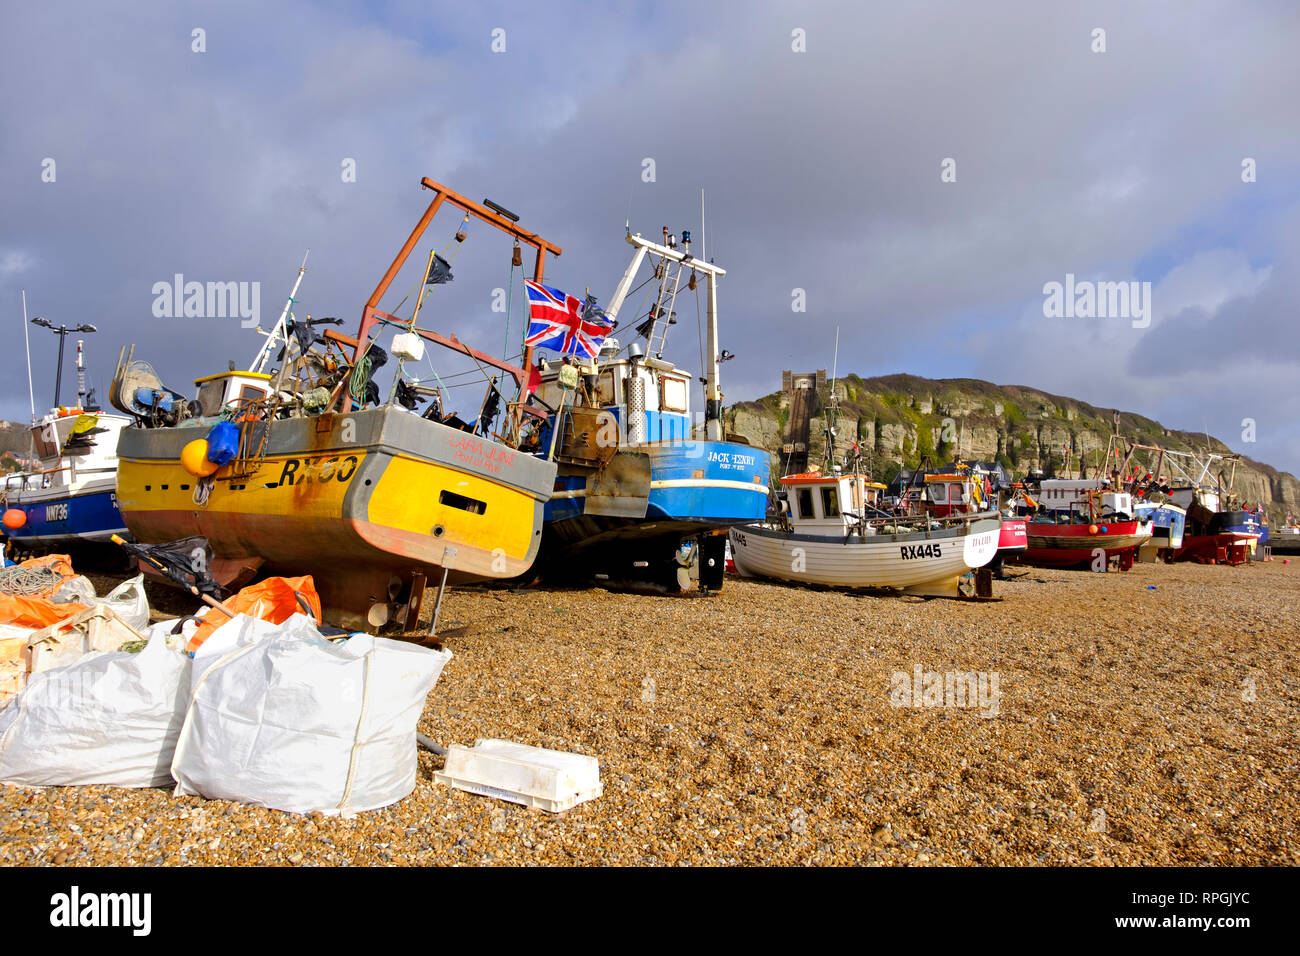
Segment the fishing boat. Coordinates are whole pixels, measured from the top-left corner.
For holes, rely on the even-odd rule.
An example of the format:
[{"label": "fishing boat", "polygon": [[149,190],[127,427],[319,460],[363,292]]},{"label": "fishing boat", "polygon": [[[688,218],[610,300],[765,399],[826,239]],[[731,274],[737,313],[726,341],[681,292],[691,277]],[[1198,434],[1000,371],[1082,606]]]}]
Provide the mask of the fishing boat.
[{"label": "fishing boat", "polygon": [[113,535],[127,533],[116,502],[116,442],[119,431],[130,423],[128,418],[79,407],[55,409],[31,425],[37,464],[33,469],[5,476],[1,506],[4,512],[5,533],[10,542],[11,557],[80,549],[83,545],[106,544]]},{"label": "fishing boat", "polygon": [[1186,510],[1170,501],[1140,501],[1135,502],[1135,513],[1138,518],[1152,521],[1152,536],[1140,546],[1139,560],[1172,562],[1177,552],[1183,545],[1186,522]]},{"label": "fishing boat", "polygon": [[75,407],[56,407],[30,425],[34,467],[6,476],[0,494],[0,509],[11,558],[59,551],[85,553],[107,543],[114,534],[126,535],[126,528],[116,502],[116,448],[119,432],[132,421],[127,417],[106,413],[96,407],[85,386],[83,341],[77,341],[78,403]]},{"label": "fishing boat", "polygon": [[1001,521],[997,553],[990,566],[996,574],[1000,572],[1006,559],[1015,559],[1027,549],[1026,521],[1017,514],[1014,503],[1016,492],[1002,468],[979,462],[968,463],[959,461],[938,471],[921,471],[923,493],[919,499],[919,506],[925,513],[941,517],[963,513],[975,513],[991,509],[998,511]]},{"label": "fishing boat", "polygon": [[1285,517],[1284,522],[1281,526],[1271,529],[1269,545],[1270,552],[1281,555],[1294,555],[1300,553],[1300,524],[1297,523],[1293,514],[1288,513]]},{"label": "fishing boat", "polygon": [[[421,184],[435,195],[364,307],[356,337],[289,320],[287,303],[279,335],[298,342],[297,359],[288,347],[278,373],[231,372],[199,380],[200,396],[192,404],[174,400],[163,388],[152,406],[148,403],[150,376],[124,354],[115,380],[114,405],[136,419],[119,437],[118,500],[127,526],[139,541],[152,544],[201,535],[211,544],[213,577],[232,587],[259,573],[313,575],[329,621],[345,627],[382,626],[404,610],[408,629],[418,620],[427,576],[438,574],[439,588],[460,581],[516,577],[531,566],[540,544],[543,507],[554,486],[555,464],[518,449],[526,398],[536,382],[526,369],[472,348],[454,337],[416,325],[427,288],[450,279],[450,266],[432,251],[413,315],[405,319],[380,310],[380,302],[442,205],[503,232],[519,242],[535,250],[534,279],[542,281],[546,254],[560,255],[559,247],[517,225],[518,218],[495,203],[479,204],[426,177]],[[377,341],[381,331],[396,331],[391,349],[400,360],[423,358],[424,342],[433,342],[514,380],[518,388],[505,437],[492,434],[487,414],[470,423],[445,413],[435,400],[422,415],[414,409],[421,399],[398,379],[384,402],[373,374],[388,357]],[[229,450],[224,464],[212,460],[213,441]],[[495,378],[488,384],[488,399],[501,398]],[[159,418],[164,398],[174,411]]]},{"label": "fishing boat", "polygon": [[960,582],[965,575],[990,563],[997,554],[1002,521],[996,510],[968,511],[936,506],[932,513],[886,509],[880,495],[887,487],[864,473],[857,449],[847,458],[847,472],[837,463],[834,449],[836,402],[833,382],[832,399],[828,414],[826,462],[823,470],[789,475],[779,479],[782,492],[777,513],[764,521],[730,529],[731,548],[738,573],[793,583],[859,589],[890,589],[918,595],[955,597],[961,595]]},{"label": "fishing boat", "polygon": [[1168,478],[1161,478],[1158,465],[1154,477],[1149,473],[1142,479],[1144,483],[1157,484],[1164,497],[1186,511],[1185,528],[1181,545],[1173,549],[1174,560],[1236,565],[1245,562],[1265,532],[1259,514],[1239,505],[1231,492],[1238,456],[1165,451],[1161,460],[1168,463],[1171,473]]},{"label": "fishing boat", "polygon": [[[1235,564],[1245,561],[1264,531],[1258,514],[1235,504],[1230,493],[1237,457],[1176,451],[1153,445],[1128,443],[1124,460],[1110,471],[1117,488],[1133,495],[1136,513],[1153,521],[1153,537],[1144,546],[1147,555],[1167,561],[1181,560]],[[1114,459],[1119,459],[1119,445],[1112,441]],[[1226,475],[1223,465],[1232,465]],[[1217,475],[1212,473],[1219,462]]]},{"label": "fishing boat", "polygon": [[[708,591],[723,587],[727,528],[763,519],[767,509],[770,455],[722,431],[719,366],[732,354],[718,349],[717,283],[726,270],[692,254],[689,231],[679,239],[664,229],[660,243],[626,231],[633,256],[603,312],[605,328],[613,327],[642,268],[650,263],[648,310],[638,315],[635,338],[625,348],[612,336],[603,337],[598,353],[583,365],[566,357],[541,369],[536,398],[548,414],[536,437],[537,455],[558,463],[554,490],[546,506],[542,548],[536,570],[546,576],[677,590],[690,586],[692,577]],[[661,357],[679,298],[702,291],[705,301],[703,430],[693,428],[691,397],[695,376]]]},{"label": "fishing boat", "polygon": [[1041,479],[1038,486],[1037,510],[1026,516],[1027,547],[1021,558],[1026,563],[1064,568],[1085,566],[1104,571],[1113,558],[1122,571],[1132,567],[1138,548],[1152,536],[1152,521],[1137,518],[1131,493],[1112,489],[1110,479],[1102,478]]},{"label": "fishing boat", "polygon": [[1261,528],[1257,515],[1234,505],[1224,494],[1220,487],[1175,488],[1174,495],[1175,501],[1186,502],[1187,527],[1182,546],[1176,553],[1176,560],[1235,565],[1244,563],[1261,536]]}]

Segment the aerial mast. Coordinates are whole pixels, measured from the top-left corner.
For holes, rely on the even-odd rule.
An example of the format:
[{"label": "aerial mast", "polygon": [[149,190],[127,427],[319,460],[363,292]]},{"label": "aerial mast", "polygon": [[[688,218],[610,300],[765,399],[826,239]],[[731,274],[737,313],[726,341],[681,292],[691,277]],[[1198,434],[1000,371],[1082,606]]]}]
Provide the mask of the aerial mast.
[{"label": "aerial mast", "polygon": [[84,410],[85,408],[86,391],[85,382],[83,339],[78,339],[76,357],[78,400],[78,407]]},{"label": "aerial mast", "polygon": [[835,442],[837,435],[836,427],[838,407],[836,389],[838,350],[839,328],[837,325],[830,395],[830,404],[827,417],[825,458],[827,472],[833,472],[835,467]]}]

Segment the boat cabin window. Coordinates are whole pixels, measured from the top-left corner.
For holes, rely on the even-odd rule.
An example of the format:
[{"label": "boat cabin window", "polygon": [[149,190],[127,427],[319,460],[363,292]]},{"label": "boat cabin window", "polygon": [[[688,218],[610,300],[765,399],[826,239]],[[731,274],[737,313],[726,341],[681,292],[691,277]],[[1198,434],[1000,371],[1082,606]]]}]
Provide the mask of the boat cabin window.
[{"label": "boat cabin window", "polygon": [[44,424],[32,426],[30,430],[34,445],[36,456],[41,459],[57,457],[68,438],[74,423],[78,417],[74,415],[61,417]]},{"label": "boat cabin window", "polygon": [[543,381],[536,390],[536,393],[543,403],[552,408],[558,408],[562,397],[563,393],[556,381],[553,379],[549,381]]},{"label": "boat cabin window", "polygon": [[812,490],[807,488],[798,489],[797,495],[798,513],[797,517],[804,518],[810,518],[814,517],[813,504],[813,497]]},{"label": "boat cabin window", "polygon": [[687,409],[687,384],[684,380],[666,377],[662,378],[662,396],[661,411],[685,413]]},{"label": "boat cabin window", "polygon": [[614,369],[611,369],[600,374],[597,383],[596,404],[600,406],[608,406],[617,404],[617,398]]},{"label": "boat cabin window", "polygon": [[841,514],[838,506],[838,489],[831,487],[822,489],[823,517],[828,518],[838,517]]},{"label": "boat cabin window", "polygon": [[267,394],[265,390],[249,384],[242,385],[240,393],[240,399],[247,401],[255,401],[264,398]]},{"label": "boat cabin window", "polygon": [[224,379],[217,379],[200,385],[197,393],[196,400],[201,409],[200,416],[205,417],[212,417],[220,414],[224,403],[226,383]]}]

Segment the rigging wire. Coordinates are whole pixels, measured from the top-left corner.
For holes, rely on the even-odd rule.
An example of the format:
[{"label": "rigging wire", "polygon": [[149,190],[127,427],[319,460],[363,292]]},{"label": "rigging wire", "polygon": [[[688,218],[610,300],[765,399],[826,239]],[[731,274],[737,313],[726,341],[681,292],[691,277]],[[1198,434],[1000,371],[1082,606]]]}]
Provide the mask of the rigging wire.
[{"label": "rigging wire", "polygon": [[[508,280],[508,295],[505,325],[505,335],[503,347],[503,353],[509,349],[510,335],[510,319],[512,306],[514,273],[516,267],[513,255]],[[525,334],[526,336],[527,323],[525,323]],[[516,251],[518,248],[518,243],[516,242]]]}]

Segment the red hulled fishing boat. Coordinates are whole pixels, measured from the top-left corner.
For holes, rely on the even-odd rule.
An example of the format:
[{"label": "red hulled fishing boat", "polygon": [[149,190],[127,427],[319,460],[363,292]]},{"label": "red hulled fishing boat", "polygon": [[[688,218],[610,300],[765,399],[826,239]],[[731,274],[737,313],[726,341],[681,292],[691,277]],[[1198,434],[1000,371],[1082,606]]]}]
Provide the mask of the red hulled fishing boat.
[{"label": "red hulled fishing boat", "polygon": [[1137,551],[1152,535],[1152,521],[1136,519],[1131,494],[1107,490],[1108,482],[1104,479],[1049,479],[1041,482],[1037,510],[1026,518],[1027,547],[1021,559],[1029,563],[1057,567],[1090,566],[1097,570],[1104,570],[1112,559],[1117,559],[1121,570],[1128,570],[1133,564]]},{"label": "red hulled fishing boat", "polygon": [[1001,482],[995,491],[993,480],[995,475],[977,464],[973,467],[962,463],[955,463],[954,467],[940,472],[924,472],[924,493],[921,501],[924,511],[936,517],[979,512],[992,508],[998,510],[1001,518],[997,553],[991,566],[999,569],[1003,561],[1021,555],[1027,548],[1026,521],[1017,515],[1010,503],[1015,498]]}]

